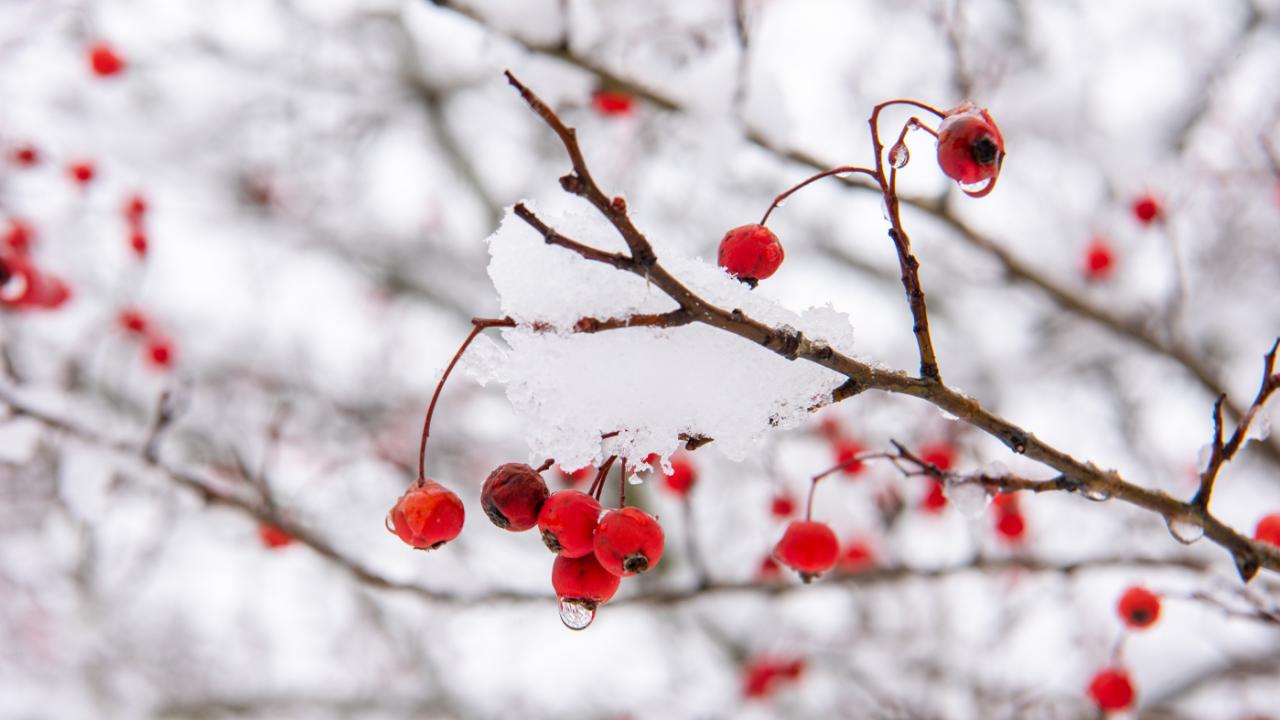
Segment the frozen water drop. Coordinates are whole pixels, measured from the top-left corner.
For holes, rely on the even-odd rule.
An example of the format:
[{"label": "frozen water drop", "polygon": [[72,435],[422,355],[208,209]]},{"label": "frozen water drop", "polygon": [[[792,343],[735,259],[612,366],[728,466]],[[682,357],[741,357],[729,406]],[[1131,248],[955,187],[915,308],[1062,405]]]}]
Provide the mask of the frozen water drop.
[{"label": "frozen water drop", "polygon": [[944,485],[944,492],[948,500],[955,509],[966,517],[975,517],[981,514],[991,502],[992,496],[985,486],[978,482],[965,479],[954,479],[948,478]]},{"label": "frozen water drop", "polygon": [[955,415],[947,411],[942,409],[937,409],[942,418],[947,421],[956,421],[960,419]]},{"label": "frozen water drop", "polygon": [[1103,502],[1111,499],[1112,495],[1110,492],[1085,488],[1081,488],[1080,493],[1081,495],[1088,500],[1096,502]]},{"label": "frozen water drop", "polygon": [[1168,516],[1166,520],[1167,527],[1174,539],[1183,544],[1189,545],[1199,540],[1204,534],[1203,526],[1183,516]]},{"label": "frozen water drop", "polygon": [[596,603],[589,601],[561,597],[559,601],[559,615],[562,622],[567,628],[577,631],[585,630],[593,621],[596,613]]},{"label": "frozen water drop", "polygon": [[909,151],[905,143],[899,141],[889,150],[888,157],[892,166],[899,169],[903,167],[909,162],[910,156]]},{"label": "frozen water drop", "polygon": [[1269,418],[1265,417],[1256,417],[1254,421],[1252,422],[1246,435],[1247,440],[1265,441],[1269,437],[1271,430],[1271,423]]}]

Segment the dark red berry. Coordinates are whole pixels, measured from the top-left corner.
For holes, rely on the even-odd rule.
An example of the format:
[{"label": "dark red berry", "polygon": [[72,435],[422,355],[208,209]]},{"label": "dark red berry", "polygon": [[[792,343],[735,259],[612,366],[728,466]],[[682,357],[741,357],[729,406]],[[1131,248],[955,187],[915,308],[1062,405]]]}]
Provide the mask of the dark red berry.
[{"label": "dark red berry", "polygon": [[791,522],[774,548],[774,555],[783,564],[799,572],[806,582],[834,567],[839,553],[839,543],[833,530],[825,523],[806,520],[797,520]]},{"label": "dark red berry", "polygon": [[1257,523],[1253,539],[1258,542],[1267,543],[1280,548],[1280,513],[1272,513],[1265,516]]},{"label": "dark red berry", "polygon": [[1136,219],[1144,225],[1149,224],[1162,217],[1163,212],[1159,202],[1152,194],[1145,194],[1135,199],[1132,204],[1131,209]]},{"label": "dark red berry", "polygon": [[596,605],[608,602],[614,595],[620,584],[621,576],[606,571],[593,553],[576,558],[558,556],[555,560],[552,571],[552,584],[557,597],[566,600],[576,601],[593,609]]},{"label": "dark red berry", "polygon": [[542,476],[529,465],[521,463],[508,463],[500,466],[490,473],[481,489],[481,502],[484,512],[497,527],[515,532],[528,530],[538,523],[539,515],[550,493]]},{"label": "dark red berry", "polygon": [[461,531],[465,517],[464,506],[459,497],[436,481],[427,480],[410,486],[392,508],[387,519],[387,528],[406,543],[417,549],[436,549],[457,536]]},{"label": "dark red berry", "polygon": [[594,535],[602,509],[600,503],[588,494],[572,489],[552,493],[543,505],[537,521],[544,544],[553,552],[566,557],[575,558],[594,553]]},{"label": "dark red berry", "polygon": [[1156,622],[1159,616],[1161,605],[1160,598],[1152,592],[1141,586],[1132,586],[1122,594],[1117,604],[1117,611],[1124,623],[1128,626],[1135,629],[1148,627]]},{"label": "dark red berry", "polygon": [[719,245],[718,264],[733,276],[753,284],[774,274],[784,260],[784,251],[775,234],[765,226],[757,224],[750,224],[735,228],[727,232]]},{"label": "dark red berry", "polygon": [[1130,707],[1134,699],[1134,690],[1129,675],[1125,670],[1118,668],[1105,668],[1097,673],[1090,682],[1088,689],[1088,694],[1099,708],[1104,711],[1118,711]]},{"label": "dark red berry", "polygon": [[1002,135],[988,112],[969,103],[965,103],[949,112],[939,127],[937,149],[938,162],[944,173],[964,186],[972,186],[987,180],[987,185],[977,190],[964,189],[966,193],[977,198],[990,192],[1000,171],[1005,154]]},{"label": "dark red berry", "polygon": [[600,520],[596,528],[593,540],[595,555],[605,569],[616,575],[629,576],[645,572],[657,566],[662,556],[664,541],[664,533],[656,518],[635,507],[626,507],[607,511]]},{"label": "dark red berry", "polygon": [[101,77],[108,77],[116,75],[123,71],[125,64],[123,60],[109,44],[100,41],[91,45],[88,50],[88,59],[92,72]]}]

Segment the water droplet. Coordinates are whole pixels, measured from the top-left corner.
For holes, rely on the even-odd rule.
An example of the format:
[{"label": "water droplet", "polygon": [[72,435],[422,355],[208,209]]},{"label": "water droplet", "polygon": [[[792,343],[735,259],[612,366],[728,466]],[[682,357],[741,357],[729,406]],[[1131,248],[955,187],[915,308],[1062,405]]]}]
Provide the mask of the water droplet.
[{"label": "water droplet", "polygon": [[955,415],[947,411],[942,409],[938,409],[939,413],[944,420],[951,421],[956,421],[960,419]]},{"label": "water droplet", "polygon": [[910,156],[908,148],[904,142],[898,142],[889,150],[888,157],[890,162],[894,168],[902,169],[909,162]]},{"label": "water droplet", "polygon": [[789,198],[784,198],[779,200],[775,203],[775,207],[780,209],[784,207],[787,203]]},{"label": "water droplet", "polygon": [[1246,440],[1250,439],[1259,441],[1263,441],[1267,439],[1271,432],[1271,423],[1269,418],[1265,417],[1256,417],[1254,421],[1252,422],[1246,435]]},{"label": "water droplet", "polygon": [[559,601],[559,616],[562,622],[567,628],[577,631],[583,630],[591,624],[595,617],[597,604],[595,602],[561,597]]},{"label": "water droplet", "polygon": [[1082,488],[1080,491],[1081,496],[1088,500],[1096,502],[1103,502],[1111,499],[1113,495],[1109,492],[1104,490],[1097,490],[1086,488]]},{"label": "water droplet", "polygon": [[982,513],[990,503],[992,498],[991,494],[983,484],[972,480],[948,478],[944,485],[944,493],[952,506],[965,517],[976,517]]},{"label": "water droplet", "polygon": [[973,196],[979,196],[988,190],[993,183],[995,179],[988,179],[979,181],[975,183],[959,183],[961,190],[968,195]]},{"label": "water droplet", "polygon": [[1204,534],[1204,527],[1184,516],[1171,516],[1166,518],[1166,523],[1169,531],[1173,538],[1182,544],[1189,545],[1199,540]]}]

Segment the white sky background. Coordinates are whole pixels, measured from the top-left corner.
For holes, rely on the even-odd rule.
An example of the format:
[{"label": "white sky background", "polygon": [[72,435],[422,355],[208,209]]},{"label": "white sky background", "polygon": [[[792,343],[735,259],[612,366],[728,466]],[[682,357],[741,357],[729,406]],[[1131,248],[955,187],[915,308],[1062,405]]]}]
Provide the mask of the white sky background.
[{"label": "white sky background", "polygon": [[[469,3],[491,27],[426,3],[121,0],[95,3],[0,1],[0,145],[32,141],[46,158],[31,171],[0,165],[0,216],[29,218],[37,228],[36,262],[71,282],[75,300],[57,312],[0,315],[4,345],[22,381],[5,391],[110,437],[144,438],[160,391],[176,390],[186,403],[160,455],[226,483],[234,452],[261,463],[285,515],[381,575],[463,599],[445,604],[369,587],[303,545],[267,551],[246,514],[207,506],[135,460],[10,419],[0,429],[0,717],[860,718],[894,704],[904,717],[1087,717],[1082,689],[1121,636],[1112,607],[1122,587],[1138,581],[1169,594],[1159,625],[1126,641],[1123,655],[1146,706],[1171,698],[1173,717],[1239,717],[1280,707],[1276,625],[1229,618],[1219,604],[1241,605],[1233,566],[1218,547],[1174,544],[1159,518],[1119,505],[1051,495],[1023,499],[1030,538],[1014,551],[993,536],[990,518],[914,511],[927,485],[881,467],[823,484],[816,514],[844,537],[867,534],[891,564],[920,571],[1012,556],[1053,564],[1114,557],[1195,558],[1213,563],[1206,573],[1140,567],[819,584],[775,596],[749,590],[660,605],[644,597],[695,583],[681,504],[649,482],[628,494],[664,520],[669,548],[658,571],[629,581],[586,633],[561,627],[548,581],[551,559],[534,534],[514,535],[489,526],[477,503],[479,483],[498,463],[591,455],[591,432],[629,417],[638,451],[669,448],[695,409],[721,439],[694,454],[702,477],[691,501],[699,548],[717,581],[747,582],[783,527],[768,516],[768,499],[780,485],[796,493],[833,459],[813,420],[768,433],[756,408],[803,401],[827,379],[798,370],[782,384],[768,362],[713,340],[674,348],[660,333],[600,334],[571,366],[537,348],[513,355],[526,383],[480,385],[461,371],[448,384],[435,420],[428,473],[459,493],[469,512],[464,535],[437,553],[414,553],[381,528],[384,514],[411,478],[422,409],[473,315],[526,312],[568,318],[626,305],[600,271],[566,288],[564,256],[499,235],[493,281],[487,239],[515,200],[533,200],[541,212],[587,213],[555,180],[569,168],[558,145],[500,77],[509,67],[576,126],[597,179],[627,203],[670,267],[780,323],[802,315],[859,358],[896,369],[916,366],[909,317],[877,198],[819,182],[771,217],[788,259],[752,296],[706,272],[725,229],[757,220],[773,196],[810,172],[744,141],[745,128],[835,164],[871,162],[865,119],[876,101],[905,96],[948,108],[968,98],[992,110],[1009,152],[997,191],[977,201],[950,190],[920,132],[899,183],[905,195],[941,197],[954,214],[1072,292],[1175,332],[1217,369],[1243,405],[1255,390],[1261,357],[1280,329],[1277,175],[1262,146],[1280,147],[1280,3],[1261,0],[1249,27],[1245,1],[1017,2],[744,0],[752,38],[742,103],[734,101],[741,56],[729,2],[570,2],[571,50],[684,105],[672,114],[641,103],[630,117],[604,118],[589,109],[594,76],[510,42],[555,43],[565,22],[558,1]],[[1057,447],[1143,484],[1190,496],[1198,452],[1209,438],[1211,397],[1176,365],[1055,308],[1037,290],[1007,284],[995,264],[926,214],[908,209],[944,378]],[[1050,473],[918,402],[867,393],[830,410],[868,448],[952,440],[963,471],[997,462],[1038,478]],[[1262,513],[1280,510],[1280,474],[1265,454],[1250,448],[1225,474],[1213,502],[1221,519],[1248,533]],[[804,679],[764,702],[741,699],[741,660],[758,652],[799,653],[809,661]],[[137,303],[175,341],[177,368],[160,374],[113,324],[118,307]],[[143,265],[129,254],[120,203],[138,189],[150,199],[151,252]],[[1110,238],[1119,260],[1105,284],[1081,279],[1083,250],[1095,233]],[[87,72],[84,46],[106,37],[129,65],[107,81]],[[686,383],[691,366],[707,377],[759,379],[750,392],[701,395]],[[1143,191],[1166,202],[1167,225],[1140,227],[1127,207]],[[908,501],[905,516],[885,531],[872,498],[892,486]],[[94,159],[100,174],[85,194],[66,180],[66,162]],[[1221,668],[1263,657],[1261,676],[1222,678]],[[276,200],[265,210],[244,199],[247,185],[268,184]],[[288,407],[278,448],[266,452],[268,428],[283,402]],[[1264,573],[1250,588],[1274,608],[1280,585]],[[1172,246],[1184,261],[1185,301],[1170,313],[1179,285]],[[496,372],[492,353],[465,363],[474,375]]]}]

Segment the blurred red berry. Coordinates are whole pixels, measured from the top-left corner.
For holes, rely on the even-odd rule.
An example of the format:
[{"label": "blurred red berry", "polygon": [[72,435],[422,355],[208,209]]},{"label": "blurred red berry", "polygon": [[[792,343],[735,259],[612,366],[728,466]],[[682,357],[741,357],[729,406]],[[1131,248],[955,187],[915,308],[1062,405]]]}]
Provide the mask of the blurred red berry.
[{"label": "blurred red berry", "polygon": [[118,74],[124,70],[125,66],[124,60],[120,56],[109,44],[101,41],[91,44],[88,50],[88,59],[92,72],[101,77],[110,77]]},{"label": "blurred red berry", "polygon": [[125,202],[123,208],[123,213],[125,217],[131,224],[135,225],[139,224],[145,215],[148,209],[148,204],[145,197],[140,194],[132,194]]},{"label": "blurred red berry", "polygon": [[1022,514],[1018,512],[1012,512],[1008,513],[1002,513],[998,516],[996,524],[996,530],[999,536],[1008,543],[1015,544],[1021,541],[1025,533],[1026,527],[1024,518]]},{"label": "blurred red berry", "polygon": [[267,549],[278,549],[289,545],[294,542],[294,538],[283,530],[273,524],[263,523],[259,525],[258,532],[260,541]]},{"label": "blurred red berry", "polygon": [[1136,219],[1143,224],[1149,224],[1162,217],[1163,211],[1159,202],[1152,194],[1145,194],[1135,199],[1132,204],[1131,209]]},{"label": "blurred red berry", "polygon": [[791,522],[774,548],[774,555],[781,563],[799,572],[806,581],[834,567],[839,553],[839,544],[835,534],[829,525],[820,522],[805,520],[797,520]]},{"label": "blurred red berry", "polygon": [[845,546],[839,557],[838,566],[841,571],[847,573],[858,573],[874,567],[876,563],[875,553],[870,543],[865,540],[851,540]]},{"label": "blurred red berry", "polygon": [[841,471],[847,476],[856,476],[864,470],[865,464],[856,457],[865,451],[865,447],[856,440],[846,438],[838,441],[833,447],[836,463],[841,466]]},{"label": "blurred red berry", "polygon": [[420,485],[416,482],[399,498],[389,513],[387,520],[388,529],[406,543],[417,549],[436,549],[457,536],[461,531],[465,518],[464,506],[458,496],[436,481],[426,480]]},{"label": "blurred red berry", "polygon": [[35,146],[28,144],[22,144],[12,149],[10,156],[12,163],[20,167],[32,167],[38,164],[40,160],[40,155],[38,150]]},{"label": "blurred red berry", "polygon": [[563,484],[572,487],[576,486],[594,477],[597,471],[593,466],[585,466],[571,472],[567,472],[562,468],[558,468],[557,473]]},{"label": "blurred red berry", "polygon": [[1086,249],[1084,261],[1084,275],[1087,280],[1094,281],[1101,281],[1111,276],[1115,263],[1115,255],[1110,245],[1104,238],[1095,237]]},{"label": "blurred red berry", "polygon": [[670,460],[672,473],[664,476],[664,481],[667,488],[680,497],[686,497],[697,480],[696,473],[691,463],[688,459],[676,456]]},{"label": "blurred red berry", "polygon": [[170,341],[165,338],[159,337],[153,337],[148,342],[145,348],[145,355],[150,364],[159,369],[168,369],[172,366],[173,360],[173,349]]},{"label": "blurred red berry", "polygon": [[1272,513],[1265,516],[1257,523],[1254,534],[1253,539],[1258,542],[1267,543],[1280,548],[1280,513]]},{"label": "blurred red berry", "polygon": [[735,277],[753,284],[757,281],[770,277],[777,271],[784,259],[784,251],[776,235],[765,226],[757,224],[749,224],[734,228],[727,232],[720,243],[718,253],[718,265]]},{"label": "blurred red berry", "polygon": [[942,482],[931,478],[929,481],[929,490],[920,503],[920,509],[928,513],[935,514],[939,513],[947,506],[948,502]]},{"label": "blurred red berry", "polygon": [[1156,622],[1160,614],[1161,602],[1159,597],[1142,586],[1131,586],[1120,597],[1117,604],[1117,611],[1124,623],[1131,628],[1147,628]]},{"label": "blurred red berry", "polygon": [[801,659],[783,659],[768,657],[756,657],[749,660],[744,667],[743,696],[749,699],[761,699],[769,697],[778,689],[779,685],[798,680],[805,670],[805,662]]},{"label": "blurred red berry", "polygon": [[140,310],[136,308],[129,307],[121,310],[117,319],[118,325],[127,332],[132,334],[141,335],[146,333],[148,325],[145,314]]},{"label": "blurred red berry", "polygon": [[68,165],[68,172],[73,181],[82,186],[85,186],[93,180],[96,174],[96,169],[93,163],[88,161],[80,161]]},{"label": "blurred red berry", "polygon": [[634,101],[632,97],[624,93],[605,90],[596,90],[592,96],[592,106],[599,114],[607,116],[626,116],[632,112],[634,105]]},{"label": "blurred red berry", "polygon": [[761,560],[756,577],[758,582],[766,583],[775,582],[781,578],[781,567],[775,558],[771,555],[767,555]]},{"label": "blurred red berry", "polygon": [[773,516],[779,518],[786,518],[791,516],[795,511],[795,501],[790,495],[784,494],[777,494],[771,499],[770,510]]},{"label": "blurred red berry", "polygon": [[952,467],[954,463],[955,452],[950,444],[943,442],[928,444],[922,448],[920,452],[920,459],[929,464],[944,472],[949,471]]},{"label": "blurred red berry", "polygon": [[1105,668],[1097,673],[1092,679],[1088,687],[1088,693],[1092,700],[1101,710],[1110,712],[1127,709],[1134,701],[1134,690],[1129,675],[1125,670],[1118,668]]},{"label": "blurred red berry", "polygon": [[8,227],[3,237],[3,245],[8,249],[20,254],[26,254],[30,249],[35,233],[33,227],[25,220],[18,218],[10,218]]},{"label": "blurred red berry", "polygon": [[135,229],[130,233],[129,240],[130,250],[141,258],[146,256],[149,246],[148,236],[141,229]]}]

